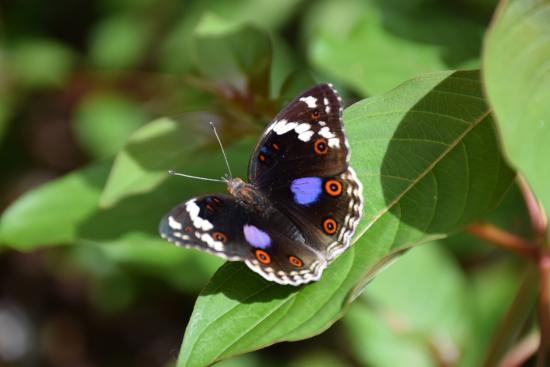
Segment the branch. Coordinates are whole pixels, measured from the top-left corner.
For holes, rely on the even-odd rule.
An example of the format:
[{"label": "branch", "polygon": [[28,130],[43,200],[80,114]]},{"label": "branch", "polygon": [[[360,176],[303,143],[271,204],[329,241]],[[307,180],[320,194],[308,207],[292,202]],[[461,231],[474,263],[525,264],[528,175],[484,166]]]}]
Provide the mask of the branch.
[{"label": "branch", "polygon": [[502,248],[516,253],[532,260],[536,259],[538,248],[520,237],[505,231],[491,224],[479,222],[481,223],[473,223],[466,227],[466,230],[471,233]]}]

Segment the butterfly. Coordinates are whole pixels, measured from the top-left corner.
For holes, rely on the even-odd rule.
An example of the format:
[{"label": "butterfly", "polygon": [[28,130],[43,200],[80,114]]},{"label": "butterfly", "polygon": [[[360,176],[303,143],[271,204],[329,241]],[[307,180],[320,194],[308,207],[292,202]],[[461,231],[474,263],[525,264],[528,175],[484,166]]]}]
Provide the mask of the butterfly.
[{"label": "butterfly", "polygon": [[349,164],[350,148],[343,128],[341,99],[332,84],[318,84],[303,92],[287,105],[269,124],[256,146],[249,161],[248,183],[239,178],[225,178],[230,195],[220,193],[196,197],[173,208],[161,221],[159,228],[161,236],[176,245],[202,250],[232,261],[244,261],[248,267],[269,281],[296,286],[318,280],[329,263],[348,247],[362,213],[362,184]]}]

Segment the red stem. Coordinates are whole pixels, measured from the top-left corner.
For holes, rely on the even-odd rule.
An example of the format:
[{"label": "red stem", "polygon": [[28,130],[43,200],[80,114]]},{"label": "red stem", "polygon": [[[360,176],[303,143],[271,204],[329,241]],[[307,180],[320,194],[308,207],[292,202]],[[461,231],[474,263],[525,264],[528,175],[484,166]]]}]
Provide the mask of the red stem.
[{"label": "red stem", "polygon": [[546,241],[546,236],[548,228],[548,221],[547,217],[538,200],[535,196],[529,185],[526,181],[522,176],[518,176],[518,183],[519,187],[522,192],[528,212],[535,236],[537,244],[543,241]]},{"label": "red stem", "polygon": [[540,284],[539,301],[540,343],[536,367],[542,367],[546,366],[546,358],[550,349],[550,316],[549,314],[550,310],[548,289],[549,287],[548,279],[550,274],[550,253],[545,251],[541,255],[539,263]]},{"label": "red stem", "polygon": [[507,250],[512,251],[522,256],[533,260],[536,258],[537,248],[530,243],[520,237],[505,231],[491,224],[485,223],[473,223],[466,227],[466,230],[471,233],[498,246]]}]

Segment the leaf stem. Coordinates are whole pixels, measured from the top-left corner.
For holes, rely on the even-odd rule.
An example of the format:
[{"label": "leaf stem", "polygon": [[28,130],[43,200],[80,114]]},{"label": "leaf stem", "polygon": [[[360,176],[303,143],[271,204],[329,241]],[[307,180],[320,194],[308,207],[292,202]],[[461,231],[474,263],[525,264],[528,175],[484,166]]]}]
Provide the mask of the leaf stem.
[{"label": "leaf stem", "polygon": [[542,254],[541,255],[538,268],[540,277],[539,282],[539,299],[538,306],[539,310],[540,340],[539,349],[536,367],[542,367],[546,366],[546,358],[550,349],[550,318],[549,311],[550,313],[549,294],[549,284],[548,280],[550,273],[550,253],[541,247]]},{"label": "leaf stem", "polygon": [[479,222],[468,225],[465,229],[469,232],[502,248],[516,253],[531,260],[535,260],[537,253],[537,247],[520,237],[503,230],[491,224]]},{"label": "leaf stem", "polygon": [[536,282],[537,275],[533,268],[528,267],[526,272],[513,301],[506,315],[497,330],[489,348],[483,366],[487,367],[492,366],[496,366],[503,355],[513,341],[517,338],[529,317],[532,313],[535,302],[536,291],[533,286],[533,283]]},{"label": "leaf stem", "polygon": [[532,332],[527,335],[508,351],[504,357],[497,366],[500,367],[514,367],[521,366],[532,356],[536,353],[539,346],[539,342],[540,336],[537,330],[533,330]]},{"label": "leaf stem", "polygon": [[535,237],[536,244],[539,244],[545,241],[548,229],[548,221],[547,217],[538,200],[535,196],[528,183],[522,176],[518,176],[518,179],[517,179],[519,187],[523,195],[528,212]]}]

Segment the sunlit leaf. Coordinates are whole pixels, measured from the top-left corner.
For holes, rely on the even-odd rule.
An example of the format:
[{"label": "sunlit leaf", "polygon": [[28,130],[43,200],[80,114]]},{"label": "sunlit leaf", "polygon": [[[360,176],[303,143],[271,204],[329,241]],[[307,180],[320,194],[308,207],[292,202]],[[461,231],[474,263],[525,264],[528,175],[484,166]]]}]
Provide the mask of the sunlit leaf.
[{"label": "sunlit leaf", "polygon": [[201,131],[210,131],[208,124],[212,116],[202,116],[198,114],[191,114],[182,117],[181,122],[170,119],[161,119],[150,122],[134,133],[123,148],[118,154],[106,185],[102,193],[101,206],[111,206],[123,198],[130,195],[145,192],[157,186],[167,178],[167,171],[171,169],[176,170],[181,170],[193,159],[199,148],[204,147],[208,140]]},{"label": "sunlit leaf", "polygon": [[2,214],[0,225],[0,242],[21,250],[29,250],[40,246],[56,244],[65,244],[73,242],[76,238],[78,224],[97,209],[99,197],[110,166],[110,162],[93,165],[47,183],[23,195]]},{"label": "sunlit leaf", "polygon": [[318,69],[345,83],[364,95],[379,94],[418,74],[439,70],[473,68],[477,66],[483,27],[445,5],[432,2],[346,0],[345,2],[324,1],[310,11],[306,19],[309,32],[308,54],[311,61]]},{"label": "sunlit leaf", "polygon": [[484,60],[484,74],[488,98],[492,105],[502,133],[504,147],[509,159],[527,179],[538,196],[547,212],[550,212],[550,165],[548,161],[550,153],[550,79],[550,2],[543,0],[512,0],[506,2],[502,2],[502,6],[485,41]]}]

